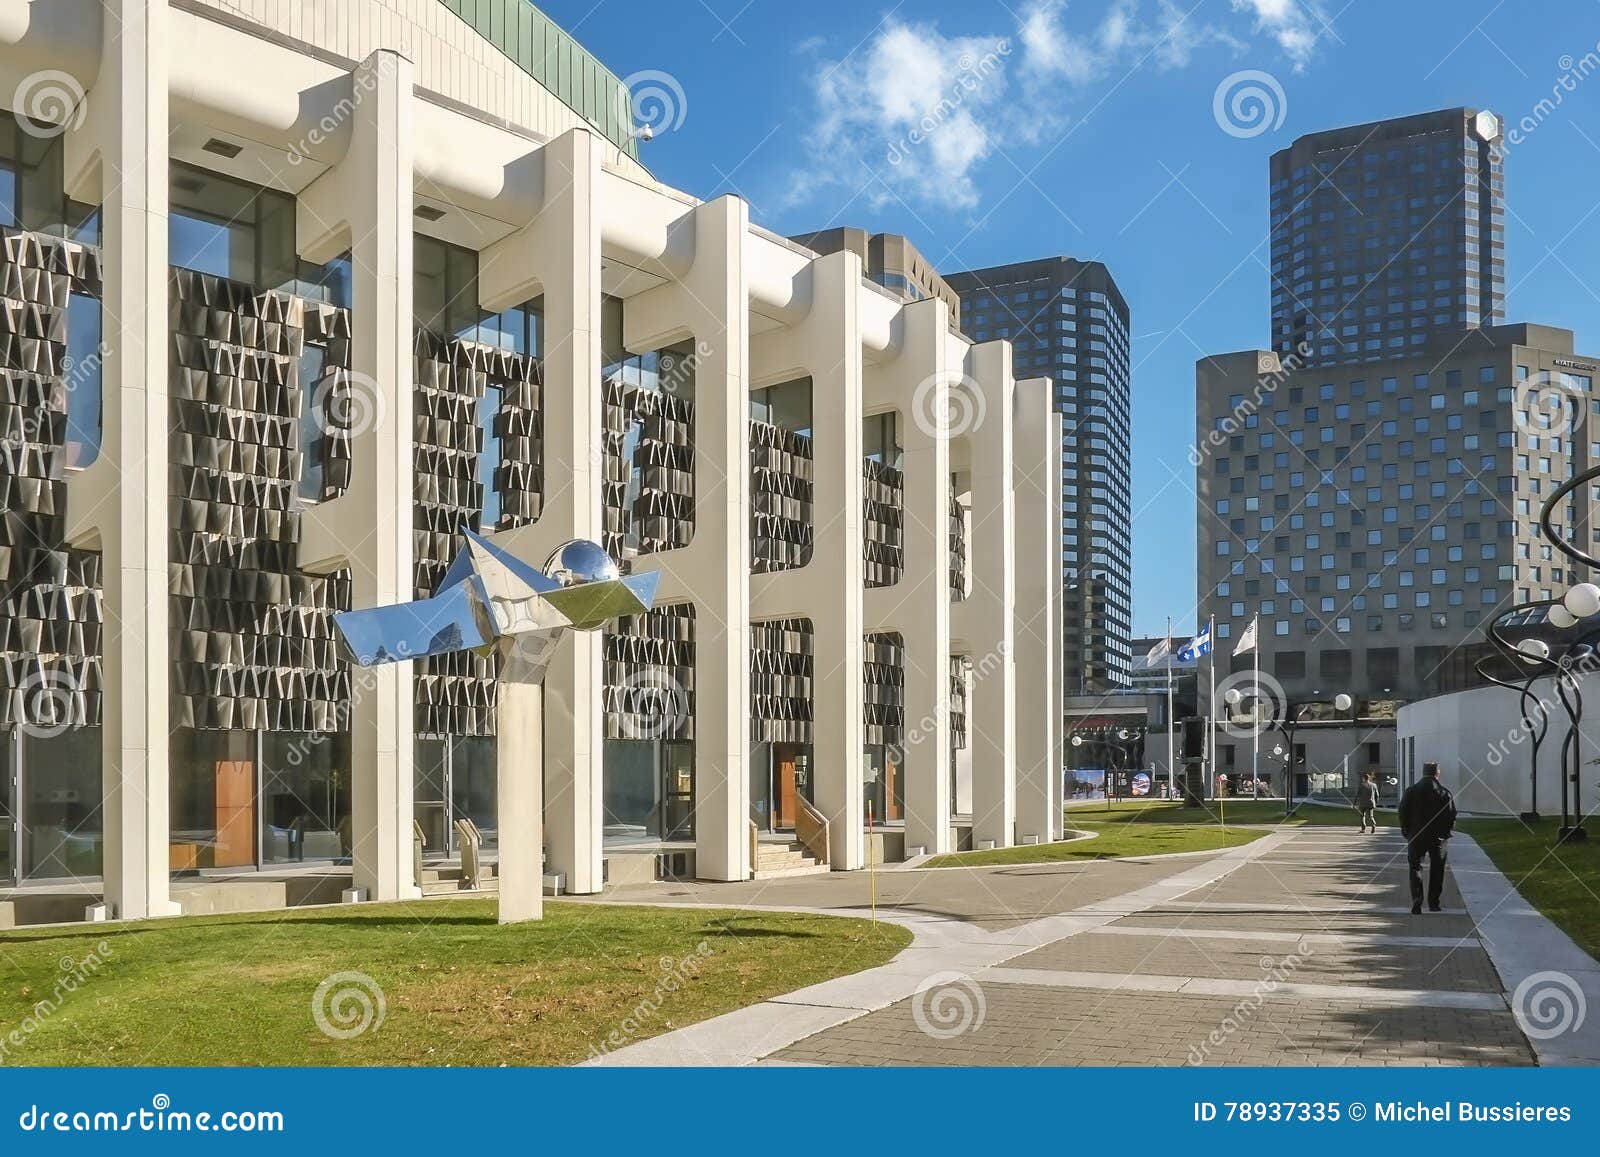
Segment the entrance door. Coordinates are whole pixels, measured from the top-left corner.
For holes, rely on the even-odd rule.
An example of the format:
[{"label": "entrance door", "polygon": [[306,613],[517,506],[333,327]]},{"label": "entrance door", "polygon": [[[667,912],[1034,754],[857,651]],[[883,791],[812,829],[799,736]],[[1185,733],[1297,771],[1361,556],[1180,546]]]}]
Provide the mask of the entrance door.
[{"label": "entrance door", "polygon": [[797,810],[796,797],[798,791],[797,764],[800,754],[800,746],[791,744],[774,744],[772,748],[773,799],[772,826],[774,830],[791,830],[795,827]]},{"label": "entrance door", "polygon": [[693,744],[682,742],[662,742],[661,747],[661,762],[662,778],[660,811],[660,838],[664,840],[686,840],[694,838]]},{"label": "entrance door", "polygon": [[414,749],[414,817],[423,830],[425,855],[432,857],[448,855],[453,848],[453,833],[451,819],[449,762],[447,745],[443,740],[417,738]]}]

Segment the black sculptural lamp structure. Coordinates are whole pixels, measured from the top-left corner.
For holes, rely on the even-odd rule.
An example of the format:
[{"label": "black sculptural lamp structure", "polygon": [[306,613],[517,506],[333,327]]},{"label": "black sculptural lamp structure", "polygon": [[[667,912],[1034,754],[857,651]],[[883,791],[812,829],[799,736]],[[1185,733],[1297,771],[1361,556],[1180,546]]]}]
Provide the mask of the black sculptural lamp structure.
[{"label": "black sculptural lamp structure", "polygon": [[1522,682],[1500,677],[1489,668],[1490,655],[1481,657],[1473,664],[1475,672],[1486,682],[1518,693],[1523,727],[1530,738],[1529,809],[1519,817],[1528,822],[1536,822],[1541,818],[1538,807],[1538,775],[1540,750],[1548,734],[1550,721],[1549,705],[1533,690],[1537,681],[1546,675],[1560,676],[1560,664],[1550,658],[1550,646],[1546,640],[1530,637],[1514,643],[1501,633],[1512,619],[1542,613],[1546,622],[1560,630],[1576,622],[1559,600],[1548,599],[1519,604],[1492,617],[1486,625],[1486,634],[1506,659],[1534,668]]},{"label": "black sculptural lamp structure", "polygon": [[563,631],[593,631],[620,617],[651,610],[660,576],[655,572],[626,576],[597,543],[575,538],[557,547],[540,571],[472,531],[463,530],[465,543],[430,599],[334,614],[333,619],[353,663],[366,667],[467,650],[498,655],[496,710],[499,855],[499,919],[502,924],[538,919],[542,916],[543,876],[542,778],[543,720],[542,682]]}]

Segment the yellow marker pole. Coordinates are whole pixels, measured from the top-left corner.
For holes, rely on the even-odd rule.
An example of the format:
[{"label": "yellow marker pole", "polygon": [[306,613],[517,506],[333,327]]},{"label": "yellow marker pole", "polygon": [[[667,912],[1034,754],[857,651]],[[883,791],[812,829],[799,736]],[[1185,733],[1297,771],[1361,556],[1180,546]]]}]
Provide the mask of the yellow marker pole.
[{"label": "yellow marker pole", "polygon": [[873,831],[873,805],[869,799],[867,806],[868,835],[867,860],[869,879],[871,922],[875,925],[876,919],[875,862],[872,839]]}]

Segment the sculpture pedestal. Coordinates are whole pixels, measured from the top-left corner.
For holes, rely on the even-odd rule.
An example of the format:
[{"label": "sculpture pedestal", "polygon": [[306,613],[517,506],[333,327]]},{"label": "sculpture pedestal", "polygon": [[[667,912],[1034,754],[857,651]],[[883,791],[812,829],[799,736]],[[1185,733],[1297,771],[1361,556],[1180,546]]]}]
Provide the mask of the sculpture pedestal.
[{"label": "sculpture pedestal", "polygon": [[498,686],[497,745],[499,924],[538,920],[542,918],[543,880],[543,687],[537,683],[502,680]]}]

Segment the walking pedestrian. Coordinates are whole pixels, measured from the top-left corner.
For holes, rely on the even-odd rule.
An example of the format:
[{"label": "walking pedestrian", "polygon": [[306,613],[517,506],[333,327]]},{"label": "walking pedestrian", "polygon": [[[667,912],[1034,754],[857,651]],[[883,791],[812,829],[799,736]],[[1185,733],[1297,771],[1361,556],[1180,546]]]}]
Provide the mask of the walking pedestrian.
[{"label": "walking pedestrian", "polygon": [[1361,831],[1375,834],[1377,830],[1376,811],[1378,796],[1374,773],[1364,773],[1356,793],[1355,806],[1359,813]]},{"label": "walking pedestrian", "polygon": [[1452,794],[1440,781],[1438,763],[1428,762],[1423,764],[1423,778],[1406,790],[1399,803],[1398,814],[1402,834],[1406,839],[1413,915],[1421,913],[1424,895],[1421,861],[1426,855],[1429,865],[1426,894],[1430,912],[1440,912],[1447,857],[1444,844],[1451,836],[1457,815]]}]

